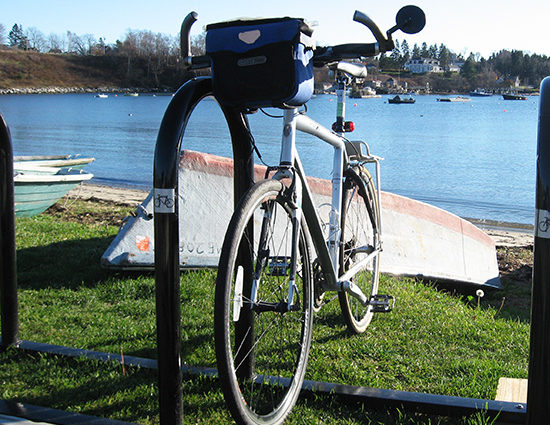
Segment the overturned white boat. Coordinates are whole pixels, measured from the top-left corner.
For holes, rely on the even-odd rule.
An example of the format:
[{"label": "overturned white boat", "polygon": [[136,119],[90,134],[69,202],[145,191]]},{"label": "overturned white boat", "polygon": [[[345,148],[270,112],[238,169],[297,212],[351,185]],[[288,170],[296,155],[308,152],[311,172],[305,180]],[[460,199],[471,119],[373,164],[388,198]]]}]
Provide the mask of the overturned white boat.
[{"label": "overturned white boat", "polygon": [[[383,251],[381,255],[381,271],[385,273],[466,284],[500,287],[499,274],[494,241],[482,231],[469,222],[443,210],[421,202],[382,191]],[[179,186],[179,212],[180,267],[186,268],[217,267],[220,252],[228,222],[233,210],[233,159],[190,151],[183,151],[180,158],[178,182]],[[130,217],[101,258],[102,267],[115,269],[153,269],[154,265],[153,197],[151,192],[136,211],[136,217]],[[323,205],[330,204],[331,183],[327,180],[308,177],[314,200],[319,207],[319,216],[323,219]],[[256,180],[264,175],[265,167],[256,166]]]}]

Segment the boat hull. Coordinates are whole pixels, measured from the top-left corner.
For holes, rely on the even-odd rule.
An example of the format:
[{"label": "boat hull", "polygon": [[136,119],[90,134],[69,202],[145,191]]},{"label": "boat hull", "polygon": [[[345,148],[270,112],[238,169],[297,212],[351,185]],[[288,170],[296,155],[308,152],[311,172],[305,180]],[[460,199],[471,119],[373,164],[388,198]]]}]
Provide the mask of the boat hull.
[{"label": "boat hull", "polygon": [[503,99],[506,100],[525,100],[527,99],[526,96],[520,95],[507,94],[503,94]]},{"label": "boat hull", "polygon": [[85,173],[80,170],[70,170],[45,167],[37,167],[34,169],[27,167],[23,169],[15,169],[16,174],[14,178],[15,213],[17,217],[31,217],[39,214],[43,212],[55,203],[72,189],[82,182],[90,179],[94,176],[89,173]]},{"label": "boat hull", "polygon": [[[500,287],[498,266],[494,241],[471,223],[445,211],[421,202],[386,192],[382,192],[383,250],[381,257],[381,272],[391,274],[412,276],[464,285]],[[178,180],[179,190],[180,268],[217,267],[225,232],[233,209],[233,160],[197,152],[184,151],[180,159]],[[136,211],[136,217],[130,217],[101,258],[102,267],[114,269],[153,269],[154,262],[153,191]],[[331,204],[331,181],[308,177],[308,182],[322,222],[327,222],[330,208],[322,207]],[[265,168],[256,166],[256,180],[263,179]]]},{"label": "boat hull", "polygon": [[459,97],[441,98],[437,98],[436,100],[440,102],[468,102],[471,100],[470,98],[458,96]]},{"label": "boat hull", "polygon": [[74,157],[69,155],[49,156],[43,155],[45,156],[14,156],[14,167],[29,165],[32,166],[51,167],[60,168],[69,168],[81,169],[96,159],[92,157]]}]

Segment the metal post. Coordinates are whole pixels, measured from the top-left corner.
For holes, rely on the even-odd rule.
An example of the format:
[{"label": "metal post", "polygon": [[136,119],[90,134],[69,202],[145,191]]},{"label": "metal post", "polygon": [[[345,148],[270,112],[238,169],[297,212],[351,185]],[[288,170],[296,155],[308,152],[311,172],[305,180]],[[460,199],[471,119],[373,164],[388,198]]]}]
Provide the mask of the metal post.
[{"label": "metal post", "polygon": [[534,425],[546,423],[550,417],[550,271],[550,77],[546,77],[541,84],[538,134],[536,203],[533,275],[531,317],[530,353],[527,407],[527,424]]},{"label": "metal post", "polygon": [[9,130],[2,116],[0,114],[0,268],[0,296],[1,348],[17,344],[19,335],[17,287],[16,272],[16,253],[15,230],[14,197],[13,166],[13,156],[11,140]]},{"label": "metal post", "polygon": [[[206,96],[212,94],[212,83],[209,77],[191,79],[180,88],[168,106],[160,127],[155,148],[153,181],[155,210],[154,219],[157,339],[160,425],[180,425],[183,421],[181,350],[181,327],[179,253],[178,182],[179,153],[186,124],[197,103]],[[254,181],[251,136],[246,116],[233,108],[222,108],[231,134],[235,161],[235,198],[239,197]]]}]

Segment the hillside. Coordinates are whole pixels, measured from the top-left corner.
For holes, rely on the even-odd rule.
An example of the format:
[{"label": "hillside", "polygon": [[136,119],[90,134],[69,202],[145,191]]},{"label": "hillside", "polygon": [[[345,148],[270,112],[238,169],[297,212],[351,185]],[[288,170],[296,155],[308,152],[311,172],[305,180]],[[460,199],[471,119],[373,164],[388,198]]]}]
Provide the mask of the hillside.
[{"label": "hillside", "polygon": [[0,50],[0,89],[19,88],[54,87],[71,89],[73,88],[124,87],[123,81],[117,76],[119,70],[124,66],[121,62],[121,58],[112,56],[82,56],[63,54],[48,54],[29,51],[11,50]]}]

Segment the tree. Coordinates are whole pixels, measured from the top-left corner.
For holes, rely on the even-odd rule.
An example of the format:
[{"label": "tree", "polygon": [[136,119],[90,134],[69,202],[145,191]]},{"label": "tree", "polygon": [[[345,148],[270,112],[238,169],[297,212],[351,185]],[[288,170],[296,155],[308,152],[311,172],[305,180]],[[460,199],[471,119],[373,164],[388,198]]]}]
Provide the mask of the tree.
[{"label": "tree", "polygon": [[475,59],[474,53],[470,53],[469,57],[466,60],[460,71],[460,75],[469,80],[470,80],[475,76],[477,75],[478,71],[478,65]]},{"label": "tree", "polygon": [[390,56],[395,63],[399,62],[401,55],[400,45],[398,40],[395,40],[394,44],[396,45],[392,51]]},{"label": "tree", "polygon": [[407,41],[406,40],[402,40],[404,41],[401,44],[401,51],[403,59],[403,63],[407,62],[411,57],[411,54],[409,46]]},{"label": "tree", "polygon": [[421,57],[425,58],[429,57],[428,47],[426,42],[423,42],[422,45],[420,53]]},{"label": "tree", "polygon": [[438,51],[439,51],[436,44],[434,44],[430,46],[428,50],[428,54],[430,58],[437,59],[438,57]]},{"label": "tree", "polygon": [[23,26],[16,24],[14,24],[11,30],[8,35],[9,43],[10,46],[20,48],[26,50],[28,49],[28,41],[23,31]]},{"label": "tree", "polygon": [[0,45],[4,45],[6,41],[5,36],[5,29],[4,25],[0,23]]},{"label": "tree", "polygon": [[46,44],[47,46],[46,40],[42,32],[35,27],[29,27],[25,32],[25,36],[28,41],[28,48],[41,52],[44,52],[46,49]]},{"label": "tree", "polygon": [[47,43],[47,49],[49,52],[60,53],[66,50],[66,42],[63,36],[61,36],[57,34],[52,33],[48,36],[47,40],[46,45]]},{"label": "tree", "polygon": [[120,52],[127,57],[127,66],[126,75],[128,79],[131,74],[132,64],[132,59],[137,56],[138,52],[138,37],[135,31],[131,30],[128,30],[126,36],[125,40],[120,44],[119,49]]},{"label": "tree", "polygon": [[412,54],[412,58],[420,58],[421,54],[421,53],[420,49],[416,43],[415,43],[413,47]]},{"label": "tree", "polygon": [[191,37],[191,44],[190,48],[191,52],[191,55],[204,55],[205,53],[206,32],[203,31],[202,33]]},{"label": "tree", "polygon": [[441,43],[439,49],[437,58],[440,62],[441,67],[446,68],[451,62],[451,53],[443,43]]}]

